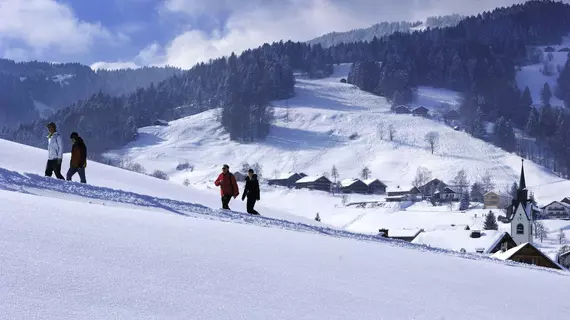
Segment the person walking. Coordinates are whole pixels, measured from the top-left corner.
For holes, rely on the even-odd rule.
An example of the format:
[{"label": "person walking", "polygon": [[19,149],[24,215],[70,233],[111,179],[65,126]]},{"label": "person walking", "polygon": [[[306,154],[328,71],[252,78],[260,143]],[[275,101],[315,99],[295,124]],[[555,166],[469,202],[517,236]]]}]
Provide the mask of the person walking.
[{"label": "person walking", "polygon": [[244,201],[247,196],[247,203],[246,205],[248,213],[256,215],[260,215],[254,208],[256,201],[260,201],[260,194],[259,183],[256,175],[253,169],[248,169],[248,175],[245,179],[246,184],[245,185],[244,192],[242,196],[242,201]]},{"label": "person walking", "polygon": [[86,183],[86,179],[85,170],[87,163],[87,149],[83,139],[79,136],[77,132],[72,132],[70,138],[73,143],[71,153],[70,167],[67,173],[67,180],[71,181],[74,174],[78,172],[80,179],[81,183]]},{"label": "person walking", "polygon": [[220,187],[220,190],[222,202],[222,208],[225,209],[230,210],[229,203],[232,197],[235,199],[239,194],[239,190],[235,176],[229,171],[229,167],[227,164],[223,164],[222,172],[215,181],[215,185]]},{"label": "person walking", "polygon": [[66,179],[61,175],[61,167],[63,156],[63,145],[61,136],[57,130],[56,124],[54,122],[50,122],[47,126],[49,133],[47,137],[48,139],[48,160],[46,166],[45,172],[45,176],[51,177],[53,172],[57,178],[62,180]]}]

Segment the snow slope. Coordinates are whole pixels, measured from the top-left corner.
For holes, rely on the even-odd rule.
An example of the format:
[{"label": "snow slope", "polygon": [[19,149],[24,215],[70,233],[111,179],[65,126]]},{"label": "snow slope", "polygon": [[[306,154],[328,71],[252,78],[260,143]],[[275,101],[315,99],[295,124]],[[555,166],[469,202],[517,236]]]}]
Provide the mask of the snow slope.
[{"label": "snow slope", "polygon": [[[207,193],[157,179],[92,162],[88,164],[88,177],[95,185],[61,181],[34,174],[45,158],[45,151],[0,140],[0,309],[4,318],[13,319],[39,318],[44,319],[329,319],[515,319],[562,318],[570,306],[570,278],[567,273],[471,255],[465,255],[331,229],[324,226],[223,211],[176,199],[186,197],[208,202]],[[490,290],[500,282],[506,290]],[[540,296],[528,294],[540,291]]]},{"label": "snow slope", "polygon": [[[171,122],[169,126],[148,127],[140,129],[140,138],[122,149],[108,153],[112,157],[128,157],[141,164],[149,171],[159,169],[168,173],[172,181],[181,183],[187,178],[194,187],[201,188],[211,186],[223,163],[228,163],[232,171],[239,170],[241,162],[258,163],[262,166],[264,176],[270,178],[285,172],[303,172],[309,175],[317,175],[330,172],[334,164],[338,169],[341,179],[357,177],[364,166],[371,168],[372,178],[378,178],[391,187],[411,184],[419,167],[424,166],[436,177],[450,183],[460,169],[465,169],[470,181],[480,179],[487,171],[493,176],[497,189],[504,190],[519,178],[521,161],[518,157],[461,132],[456,131],[442,123],[409,115],[397,115],[390,112],[390,105],[384,98],[363,92],[352,85],[340,83],[340,79],[347,76],[350,65],[340,65],[331,78],[316,80],[297,78],[296,96],[290,100],[275,102],[277,119],[266,141],[247,144],[232,142],[216,120],[215,110]],[[375,214],[372,221],[353,231],[372,232],[383,226],[380,220],[400,209],[391,207],[364,211],[355,208],[348,210],[341,205],[341,199],[325,193],[269,187],[262,188],[262,203],[311,219],[318,211],[323,221],[339,227],[349,227],[369,213]],[[527,183],[541,204],[560,199],[570,194],[570,182],[527,160],[525,167]],[[432,156],[424,137],[427,133],[433,131],[440,135],[440,143]],[[458,217],[454,220],[438,219],[422,228],[428,228],[444,223],[464,223],[472,217]],[[193,171],[178,172],[174,168],[185,160],[196,166]],[[388,125],[396,127],[395,141],[388,141]],[[383,140],[378,131],[381,124],[384,128]],[[402,227],[419,227],[412,220],[407,219],[411,225]],[[381,200],[381,197],[368,197],[368,200]],[[354,133],[359,136],[353,140],[349,139]]]}]

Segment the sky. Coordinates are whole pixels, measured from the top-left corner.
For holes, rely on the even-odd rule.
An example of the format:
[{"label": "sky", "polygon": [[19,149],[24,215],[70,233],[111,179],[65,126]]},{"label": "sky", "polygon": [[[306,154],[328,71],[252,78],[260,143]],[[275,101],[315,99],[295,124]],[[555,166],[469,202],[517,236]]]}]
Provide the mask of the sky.
[{"label": "sky", "polygon": [[95,68],[133,68],[148,65],[171,65],[187,69],[199,62],[235,53],[267,43],[282,40],[305,41],[332,31],[345,31],[369,26],[382,21],[421,20],[429,16],[455,13],[468,15],[502,6],[525,2],[523,0],[254,0],[25,0],[0,0],[0,57],[19,61],[36,60],[54,62],[79,62]]}]

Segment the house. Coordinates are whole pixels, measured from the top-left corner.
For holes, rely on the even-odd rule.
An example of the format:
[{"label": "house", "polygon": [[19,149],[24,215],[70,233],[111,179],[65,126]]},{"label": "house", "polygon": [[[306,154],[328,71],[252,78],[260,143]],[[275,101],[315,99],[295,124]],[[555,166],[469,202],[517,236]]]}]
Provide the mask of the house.
[{"label": "house", "polygon": [[403,240],[404,241],[411,242],[421,233],[425,231],[422,229],[398,229],[394,230],[384,229],[379,229],[379,235],[391,239]]},{"label": "house", "polygon": [[436,193],[435,192],[439,190],[440,191],[447,186],[444,182],[436,178],[419,187],[418,188],[424,196],[432,196]]},{"label": "house", "polygon": [[447,121],[455,121],[460,119],[460,115],[458,111],[454,110],[452,110],[444,114],[444,120]]},{"label": "house", "polygon": [[547,46],[544,50],[544,52],[553,52],[556,50],[551,46]]},{"label": "house", "polygon": [[570,197],[565,197],[561,202],[568,204],[570,204]]},{"label": "house", "polygon": [[542,217],[552,219],[570,219],[570,204],[558,201],[554,201],[549,204],[541,208],[542,210]]},{"label": "house", "polygon": [[387,188],[387,196],[386,201],[390,202],[409,201],[417,201],[421,199],[421,194],[420,190],[416,187],[408,186],[409,187],[403,186],[402,187],[398,185],[394,188]]},{"label": "house", "polygon": [[417,108],[416,108],[412,111],[412,115],[414,116],[418,116],[427,117],[429,116],[429,110],[426,108],[422,106],[421,106]]},{"label": "house", "polygon": [[307,189],[324,191],[329,192],[331,189],[332,182],[327,178],[323,176],[307,176],[302,178],[295,182],[295,189]]},{"label": "house", "polygon": [[367,180],[363,180],[363,181],[368,187],[368,193],[373,194],[385,194],[386,192],[387,187],[384,183],[377,179],[369,179]]},{"label": "house", "polygon": [[518,246],[508,233],[495,230],[473,230],[455,229],[453,230],[436,230],[422,233],[415,238],[411,243],[460,252],[488,254],[492,254],[503,249],[507,250]]},{"label": "house", "polygon": [[568,269],[570,269],[570,251],[567,251],[561,254],[557,254],[557,260],[558,264]]},{"label": "house", "polygon": [[522,263],[530,264],[538,266],[556,269],[560,270],[564,270],[563,267],[558,264],[552,260],[533,245],[530,243],[523,243],[509,250],[496,252],[492,257],[505,261],[507,260]]},{"label": "house", "polygon": [[169,125],[168,121],[164,120],[157,119],[159,120],[155,120],[153,124],[155,126],[167,126]]},{"label": "house", "polygon": [[410,114],[411,112],[409,108],[403,105],[396,106],[398,107],[393,108],[393,111],[397,114]]},{"label": "house", "polygon": [[344,78],[343,78],[339,81],[342,83],[347,83],[347,80]]},{"label": "house", "polygon": [[306,176],[306,175],[298,173],[284,173],[277,177],[278,178],[268,180],[268,184],[270,185],[274,185],[288,187],[290,188],[294,186],[296,182]]},{"label": "house", "polygon": [[340,186],[343,193],[355,193],[364,194],[368,193],[368,186],[364,182],[359,179],[345,179],[340,182]]},{"label": "house", "polygon": [[245,181],[245,179],[246,175],[236,171],[236,172],[233,173],[233,174],[236,179],[236,181],[241,182]]},{"label": "house", "polygon": [[459,189],[454,187],[446,186],[440,191],[436,191],[434,195],[439,201],[444,202],[455,201],[459,201],[461,198],[461,193]]},{"label": "house", "polygon": [[510,201],[511,201],[511,197],[507,195],[494,192],[490,191],[483,195],[484,209],[504,209],[508,206]]},{"label": "house", "polygon": [[558,52],[570,52],[570,48],[566,47],[559,49]]}]

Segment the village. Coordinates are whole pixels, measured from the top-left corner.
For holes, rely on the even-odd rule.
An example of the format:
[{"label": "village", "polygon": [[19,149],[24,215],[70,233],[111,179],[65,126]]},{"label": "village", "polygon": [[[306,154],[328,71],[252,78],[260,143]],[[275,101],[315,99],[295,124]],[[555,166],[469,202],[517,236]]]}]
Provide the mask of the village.
[{"label": "village", "polygon": [[[398,185],[390,186],[378,179],[369,177],[366,179],[354,178],[332,181],[327,174],[311,176],[304,173],[286,173],[265,181],[266,185],[278,188],[301,189],[344,195],[369,195],[371,199],[349,202],[344,200],[342,205],[347,208],[354,207],[362,209],[372,209],[392,203],[398,204],[400,209],[424,201],[434,206],[455,205],[464,201],[465,194],[470,194],[466,206],[458,205],[462,213],[474,206],[489,212],[480,215],[486,220],[482,230],[472,228],[468,225],[452,225],[453,228],[441,230],[425,230],[424,228],[391,230],[378,226],[378,236],[409,242],[414,244],[466,253],[487,255],[498,259],[515,261],[550,268],[565,270],[570,269],[570,247],[564,246],[568,250],[562,251],[553,259],[541,251],[533,242],[541,228],[540,221],[549,219],[570,220],[570,196],[541,207],[537,207],[526,185],[523,165],[517,189],[508,195],[498,191],[478,192],[467,192],[465,186],[451,185],[435,177],[424,184],[413,186]],[[239,172],[233,173],[239,181],[246,177]],[[320,221],[318,213],[314,220]],[[561,238],[560,243],[566,240]]]}]

